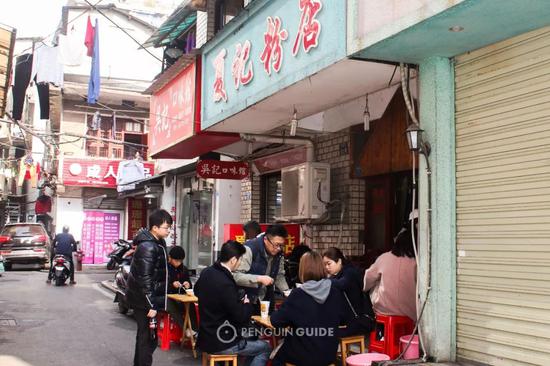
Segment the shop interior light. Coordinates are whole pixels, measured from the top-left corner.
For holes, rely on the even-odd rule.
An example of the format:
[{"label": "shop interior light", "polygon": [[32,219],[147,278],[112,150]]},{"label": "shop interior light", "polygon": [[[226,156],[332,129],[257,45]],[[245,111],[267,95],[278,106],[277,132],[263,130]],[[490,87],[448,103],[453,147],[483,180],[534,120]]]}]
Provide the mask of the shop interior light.
[{"label": "shop interior light", "polygon": [[297,117],[297,111],[295,107],[294,109],[293,116],[290,125],[290,136],[295,136],[296,134],[298,122]]},{"label": "shop interior light", "polygon": [[156,199],[156,195],[151,193],[148,193],[143,196],[144,199],[148,199],[148,205],[151,205],[152,204],[152,200],[155,199]]},{"label": "shop interior light", "polygon": [[364,131],[369,131],[370,129],[370,113],[368,103],[368,94],[366,94],[365,108],[363,114],[363,119]]}]

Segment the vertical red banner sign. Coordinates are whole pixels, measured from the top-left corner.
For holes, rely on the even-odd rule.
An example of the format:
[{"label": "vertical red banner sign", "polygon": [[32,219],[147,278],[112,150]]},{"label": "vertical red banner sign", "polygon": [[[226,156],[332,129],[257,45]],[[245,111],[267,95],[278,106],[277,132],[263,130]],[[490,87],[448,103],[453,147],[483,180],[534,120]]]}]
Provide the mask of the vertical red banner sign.
[{"label": "vertical red banner sign", "polygon": [[132,240],[139,230],[141,228],[146,227],[146,206],[144,200],[140,199],[129,198],[128,201],[128,240]]}]

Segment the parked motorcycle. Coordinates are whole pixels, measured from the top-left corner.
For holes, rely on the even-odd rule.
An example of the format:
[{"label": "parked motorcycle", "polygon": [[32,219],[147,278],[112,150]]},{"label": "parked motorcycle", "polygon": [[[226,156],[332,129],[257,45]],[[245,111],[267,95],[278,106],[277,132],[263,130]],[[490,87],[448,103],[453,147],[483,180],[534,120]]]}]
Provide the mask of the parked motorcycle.
[{"label": "parked motorcycle", "polygon": [[110,258],[107,264],[107,270],[113,270],[124,261],[124,256],[128,251],[132,249],[132,242],[122,239],[120,239],[114,242],[115,248],[108,256]]},{"label": "parked motorcycle", "polygon": [[127,281],[130,270],[130,266],[132,257],[128,256],[123,259],[122,264],[119,264],[117,272],[115,274],[114,283],[116,287],[116,291],[114,301],[118,305],[118,309],[121,314],[126,314],[130,308],[126,301]]},{"label": "parked motorcycle", "polygon": [[69,260],[66,256],[58,254],[54,256],[52,264],[54,268],[52,280],[56,286],[60,286],[64,285],[66,281],[70,276],[70,268],[71,264]]}]

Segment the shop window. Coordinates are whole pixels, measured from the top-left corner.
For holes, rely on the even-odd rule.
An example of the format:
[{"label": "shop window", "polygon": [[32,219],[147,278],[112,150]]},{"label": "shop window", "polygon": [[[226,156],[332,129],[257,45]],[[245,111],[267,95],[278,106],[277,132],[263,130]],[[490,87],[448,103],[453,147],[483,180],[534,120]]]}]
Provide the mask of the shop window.
[{"label": "shop window", "polygon": [[219,32],[222,28],[242,10],[244,6],[243,0],[216,0],[215,7],[215,12],[214,23],[215,33]]},{"label": "shop window", "polygon": [[125,125],[125,131],[128,132],[141,133],[142,131],[142,124],[138,122],[126,122]]},{"label": "shop window", "polygon": [[262,176],[261,185],[260,218],[261,222],[272,223],[281,217],[282,188],[281,172]]}]

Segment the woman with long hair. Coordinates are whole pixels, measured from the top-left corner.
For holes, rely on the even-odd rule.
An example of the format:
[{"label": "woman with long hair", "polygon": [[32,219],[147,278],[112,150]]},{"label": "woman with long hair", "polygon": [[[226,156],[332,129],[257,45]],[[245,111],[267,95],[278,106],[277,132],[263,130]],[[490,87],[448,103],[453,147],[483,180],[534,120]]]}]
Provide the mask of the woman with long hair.
[{"label": "woman with long hair", "polygon": [[[374,324],[374,313],[369,299],[364,297],[362,289],[363,288],[362,277],[360,271],[348,261],[340,249],[332,247],[323,252],[323,260],[327,274],[333,285],[341,291],[345,300],[342,311],[346,314],[345,328],[340,330],[339,336],[343,337],[363,334],[367,334],[371,331]],[[359,320],[365,313],[369,316],[372,322],[368,322],[367,319]]]},{"label": "woman with long hair", "polygon": [[364,281],[364,291],[370,291],[370,295],[375,313],[389,315],[396,315],[407,316],[416,322],[417,317],[416,312],[416,264],[412,238],[410,230],[406,229],[401,232],[396,239],[394,246],[392,250],[381,255],[369,269],[365,272]]}]

